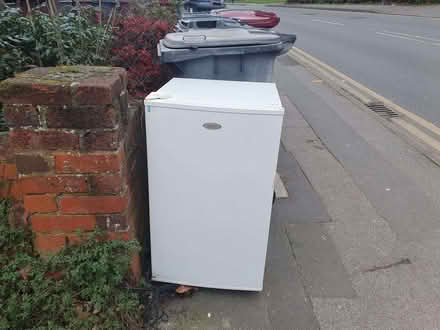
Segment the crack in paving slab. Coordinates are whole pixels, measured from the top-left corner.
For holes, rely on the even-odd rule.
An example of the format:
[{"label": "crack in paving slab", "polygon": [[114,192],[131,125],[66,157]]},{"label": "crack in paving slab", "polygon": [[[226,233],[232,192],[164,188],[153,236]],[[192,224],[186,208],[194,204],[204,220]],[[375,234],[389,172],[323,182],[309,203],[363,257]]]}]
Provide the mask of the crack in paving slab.
[{"label": "crack in paving slab", "polygon": [[383,270],[387,269],[401,265],[407,265],[412,264],[411,260],[408,258],[402,258],[402,259],[396,262],[386,265],[380,266],[376,266],[372,268],[365,270],[364,273],[370,272],[374,272],[379,270]]}]

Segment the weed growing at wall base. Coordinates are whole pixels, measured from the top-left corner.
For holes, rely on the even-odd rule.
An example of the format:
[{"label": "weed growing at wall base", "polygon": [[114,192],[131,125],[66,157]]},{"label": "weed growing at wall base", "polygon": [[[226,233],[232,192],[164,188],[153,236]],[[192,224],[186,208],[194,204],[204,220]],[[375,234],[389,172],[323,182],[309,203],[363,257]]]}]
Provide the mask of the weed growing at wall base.
[{"label": "weed growing at wall base", "polygon": [[142,329],[142,306],[137,295],[124,288],[120,283],[126,283],[132,254],[140,250],[137,241],[104,240],[105,233],[96,231],[79,245],[69,245],[57,254],[46,258],[41,258],[32,248],[32,232],[26,228],[10,226],[8,222],[8,202],[3,200],[0,204],[0,281],[0,329]]}]

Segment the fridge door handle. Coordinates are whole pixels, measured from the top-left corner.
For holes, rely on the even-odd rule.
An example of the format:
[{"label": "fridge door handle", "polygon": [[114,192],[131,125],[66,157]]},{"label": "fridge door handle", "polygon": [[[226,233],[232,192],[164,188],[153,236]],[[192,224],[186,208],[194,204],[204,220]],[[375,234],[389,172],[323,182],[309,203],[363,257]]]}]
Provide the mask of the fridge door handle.
[{"label": "fridge door handle", "polygon": [[217,130],[222,128],[222,127],[219,123],[207,122],[209,123],[204,123],[202,126],[207,129],[210,130]]}]

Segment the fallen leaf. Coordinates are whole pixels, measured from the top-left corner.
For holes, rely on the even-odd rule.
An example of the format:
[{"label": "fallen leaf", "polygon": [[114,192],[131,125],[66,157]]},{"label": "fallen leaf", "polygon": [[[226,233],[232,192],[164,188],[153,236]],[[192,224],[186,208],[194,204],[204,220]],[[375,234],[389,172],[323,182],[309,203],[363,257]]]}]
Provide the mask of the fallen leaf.
[{"label": "fallen leaf", "polygon": [[190,294],[193,289],[193,287],[181,285],[182,286],[180,286],[176,289],[176,293],[180,295]]}]

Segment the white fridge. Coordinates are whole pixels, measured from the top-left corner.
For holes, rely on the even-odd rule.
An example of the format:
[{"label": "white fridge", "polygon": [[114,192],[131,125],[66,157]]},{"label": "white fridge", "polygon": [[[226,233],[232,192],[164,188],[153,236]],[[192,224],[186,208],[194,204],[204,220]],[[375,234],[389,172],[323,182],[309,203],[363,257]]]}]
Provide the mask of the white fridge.
[{"label": "white fridge", "polygon": [[265,83],[176,78],[145,99],[147,142],[152,279],[156,281],[211,288],[262,291],[272,205],[273,185],[276,169],[284,110],[275,84]]}]

